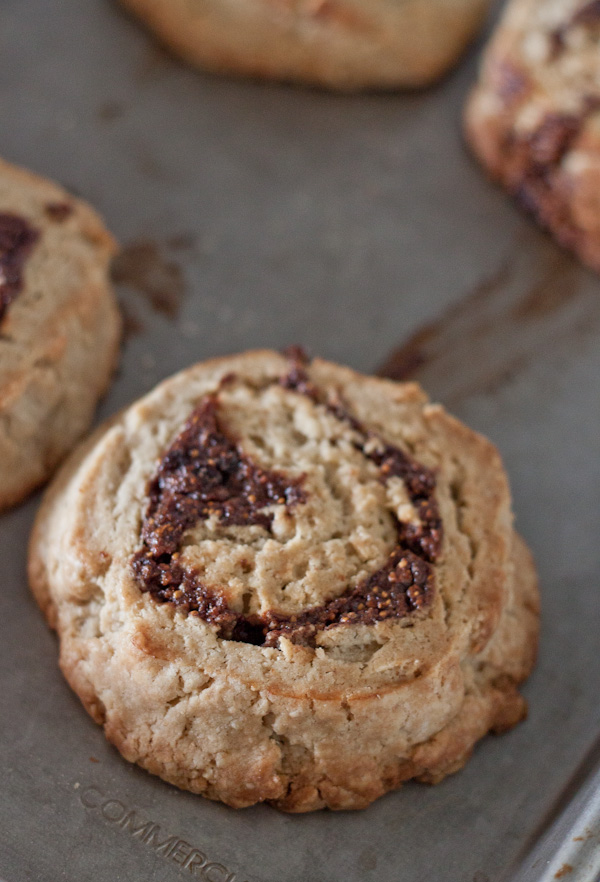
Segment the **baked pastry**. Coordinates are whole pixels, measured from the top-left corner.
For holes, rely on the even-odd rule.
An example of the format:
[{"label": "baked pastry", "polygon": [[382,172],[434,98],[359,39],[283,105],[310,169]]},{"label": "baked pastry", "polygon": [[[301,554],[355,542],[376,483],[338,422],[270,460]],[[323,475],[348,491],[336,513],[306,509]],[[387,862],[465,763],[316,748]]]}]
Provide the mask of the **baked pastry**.
[{"label": "baked pastry", "polygon": [[511,0],[485,53],[479,82],[470,98],[466,111],[466,133],[472,148],[492,176],[501,181],[523,206],[533,214],[541,225],[549,229],[561,245],[576,252],[585,263],[600,272],[600,4],[592,0]]},{"label": "baked pastry", "polygon": [[189,62],[212,72],[240,74],[256,78],[281,80],[344,90],[414,87],[430,84],[451,67],[481,24],[488,7],[488,0],[308,0],[128,0],[122,0],[123,4],[143,20],[165,44]]},{"label": "baked pastry", "polygon": [[371,378],[323,361],[259,351],[199,364],[172,377],[109,424],[69,461],[47,493],[32,535],[29,578],[37,600],[60,638],[61,669],[85,706],[124,756],[176,785],[240,807],[265,800],[286,811],[361,808],[410,777],[434,783],[463,765],[480,736],[510,727],[525,715],[525,702],[516,689],[535,661],[538,622],[536,578],[530,554],[513,530],[507,481],[494,446],[427,401],[419,386]]},{"label": "baked pastry", "polygon": [[0,160],[0,510],[17,502],[46,479],[88,427],[99,397],[103,394],[115,365],[120,331],[120,320],[107,276],[108,263],[116,248],[113,240],[91,208],[55,184]]}]

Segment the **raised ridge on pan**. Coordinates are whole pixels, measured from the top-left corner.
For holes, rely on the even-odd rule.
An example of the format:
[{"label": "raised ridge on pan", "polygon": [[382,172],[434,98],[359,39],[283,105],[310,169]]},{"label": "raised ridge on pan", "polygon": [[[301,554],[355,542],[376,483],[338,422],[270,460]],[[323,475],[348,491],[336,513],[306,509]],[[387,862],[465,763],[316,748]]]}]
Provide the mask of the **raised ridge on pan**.
[{"label": "raised ridge on pan", "polygon": [[510,876],[510,882],[553,882],[558,879],[567,879],[571,882],[596,882],[600,877],[600,738],[597,738],[560,795],[549,817],[534,834],[525,848],[526,855],[518,862],[520,868]]}]

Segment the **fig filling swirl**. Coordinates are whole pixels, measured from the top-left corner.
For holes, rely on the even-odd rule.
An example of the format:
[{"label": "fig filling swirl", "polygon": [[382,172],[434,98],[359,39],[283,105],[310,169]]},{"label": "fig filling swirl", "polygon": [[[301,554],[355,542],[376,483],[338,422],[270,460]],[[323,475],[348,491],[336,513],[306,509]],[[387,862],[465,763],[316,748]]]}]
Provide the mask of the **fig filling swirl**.
[{"label": "fig filling swirl", "polygon": [[15,214],[0,212],[0,322],[2,321],[10,304],[14,301],[23,288],[23,269],[25,262],[39,237],[39,232],[28,224],[26,220]]},{"label": "fig filling swirl", "polygon": [[395,477],[402,479],[419,521],[407,523],[395,519],[396,543],[380,569],[326,602],[289,615],[272,609],[261,614],[244,615],[228,606],[224,594],[203,584],[195,570],[180,563],[180,551],[184,533],[202,520],[215,515],[223,525],[258,525],[269,533],[274,516],[264,509],[281,505],[290,514],[307,499],[304,474],[295,478],[276,470],[263,469],[246,456],[237,440],[228,434],[220,419],[218,393],[206,396],[190,416],[186,424],[165,453],[149,486],[149,503],[142,527],[142,546],[132,558],[133,573],[141,592],[149,592],[157,602],[166,603],[216,626],[219,638],[275,648],[282,636],[294,643],[312,646],[319,631],[350,624],[371,624],[388,619],[401,618],[430,605],[434,590],[433,565],[439,556],[442,542],[442,524],[435,495],[435,474],[399,448],[363,428],[339,400],[328,399],[309,379],[302,360],[295,359],[288,374],[279,381],[284,387],[308,398],[351,426],[355,448],[377,466],[381,483]]}]

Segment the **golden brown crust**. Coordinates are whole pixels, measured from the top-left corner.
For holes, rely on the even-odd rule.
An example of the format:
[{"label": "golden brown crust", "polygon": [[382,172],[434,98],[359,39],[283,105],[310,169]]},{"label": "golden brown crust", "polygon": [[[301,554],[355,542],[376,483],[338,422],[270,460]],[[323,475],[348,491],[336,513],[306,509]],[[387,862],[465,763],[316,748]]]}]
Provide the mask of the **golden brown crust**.
[{"label": "golden brown crust", "polygon": [[98,400],[104,394],[116,364],[120,334],[120,319],[108,278],[108,264],[116,249],[115,242],[91,208],[51,182],[0,160],[0,211],[24,219],[39,235],[23,268],[23,288],[2,317],[2,338],[0,342],[0,510],[16,503],[46,479],[87,428]]},{"label": "golden brown crust", "polygon": [[283,80],[345,90],[426,86],[442,75],[454,62],[479,27],[488,8],[488,0],[407,0],[400,4],[386,0],[226,0],[211,0],[207,3],[191,0],[120,0],[123,4],[138,16],[175,52],[191,63],[213,72],[238,74],[255,78]]},{"label": "golden brown crust", "polygon": [[[321,388],[335,389],[359,420],[437,471],[437,492],[445,533],[442,556],[435,566],[435,599],[430,607],[409,619],[340,627],[320,634],[312,648],[282,639],[276,648],[220,639],[214,627],[141,593],[130,568],[147,502],[145,488],[159,458],[198,401],[231,373],[240,378],[223,393],[223,408],[250,450],[258,421],[284,463],[290,454],[298,469],[315,450],[327,458],[329,479],[339,501],[350,487],[356,508],[370,511],[382,490],[358,471],[343,427],[318,406],[273,382],[287,370],[286,360],[273,352],[256,352],[198,365],[173,377],[112,422],[67,463],[45,497],[31,539],[29,570],[32,591],[61,640],[61,668],[87,709],[124,756],[174,784],[239,808],[263,800],[287,811],[360,808],[410,777],[433,782],[463,766],[475,742],[490,730],[503,731],[523,717],[526,705],[516,689],[534,665],[538,623],[536,577],[529,553],[513,531],[505,476],[494,447],[428,402],[417,386],[369,378],[317,359],[309,368],[310,379]],[[337,504],[332,501],[318,514],[305,502],[294,514],[295,529],[273,557],[271,545],[252,527],[234,528],[227,551],[218,545],[224,534],[218,523],[210,538],[191,532],[187,540],[200,554],[208,540],[215,580],[228,573],[239,543],[259,548],[263,565],[240,591],[269,599],[270,574],[286,555],[297,561],[298,540],[314,518],[324,523]],[[288,583],[288,603],[300,609],[328,588],[316,577]],[[307,499],[319,487],[317,464],[306,478]],[[284,413],[292,416],[297,447],[289,447]],[[346,536],[365,535],[351,512]],[[337,431],[338,443],[322,446]],[[322,553],[316,539],[311,556]]]},{"label": "golden brown crust", "polygon": [[598,53],[600,19],[589,0],[512,0],[485,52],[479,82],[468,101],[465,117],[466,137],[475,153],[492,177],[501,182],[536,219],[553,234],[561,245],[573,251],[596,271],[600,271],[600,60]]}]

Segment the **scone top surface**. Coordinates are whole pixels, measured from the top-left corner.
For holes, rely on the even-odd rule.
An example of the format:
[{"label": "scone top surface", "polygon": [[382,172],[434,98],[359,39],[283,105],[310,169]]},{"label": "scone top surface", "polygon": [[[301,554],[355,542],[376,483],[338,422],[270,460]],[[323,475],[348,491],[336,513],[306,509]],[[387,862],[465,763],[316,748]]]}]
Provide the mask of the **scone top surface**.
[{"label": "scone top surface", "polygon": [[225,376],[217,393],[204,398],[164,456],[151,484],[149,508],[142,531],[144,543],[133,562],[138,582],[156,597],[217,624],[219,637],[261,645],[276,645],[283,635],[297,644],[314,644],[319,632],[344,624],[370,623],[404,616],[429,604],[433,590],[432,564],[439,554],[442,533],[432,474],[399,449],[366,429],[344,407],[338,395],[324,392],[311,382],[300,359],[286,375],[265,388],[254,388],[233,375]]},{"label": "scone top surface", "polygon": [[[349,688],[353,694],[422,674],[452,640],[467,644],[474,635],[448,613],[465,588],[461,572],[469,565],[470,541],[457,521],[453,484],[465,479],[459,459],[470,452],[494,460],[492,448],[426,402],[418,387],[359,377],[348,370],[317,361],[303,368],[310,393],[292,378],[299,365],[273,353],[258,353],[196,366],[168,381],[126,413],[105,435],[81,468],[80,485],[68,523],[94,572],[100,566],[121,614],[140,624],[147,619],[173,629],[190,659],[217,667],[230,658],[238,676],[266,677],[270,683],[326,692]],[[490,569],[489,591],[494,592],[494,568],[505,556],[503,528],[510,524],[502,473],[486,477],[486,510],[479,528]],[[384,473],[402,451],[410,472],[409,479]],[[319,612],[337,599],[332,621]],[[339,601],[358,592],[355,604]],[[289,661],[294,663],[294,681],[289,680]],[[442,553],[442,520],[447,539]],[[411,490],[410,481],[428,486]],[[360,662],[361,676],[356,678],[355,663]]]},{"label": "scone top surface", "polygon": [[[600,82],[598,78],[598,39],[600,35],[600,9],[596,0],[514,0],[508,5],[494,42],[511,51],[516,73],[520,72],[527,79],[521,85],[524,93],[530,88],[530,97],[546,99],[547,106],[540,105],[538,112],[540,118],[548,110],[579,114],[584,110],[593,110],[588,105],[590,97],[600,95]],[[533,111],[529,110],[529,124],[533,123]],[[527,121],[524,114],[522,127],[527,128]]]},{"label": "scone top surface", "polygon": [[[588,121],[597,120],[600,109],[600,61],[598,50],[600,35],[600,10],[595,0],[511,0],[484,55],[483,84],[489,91],[486,96],[481,95],[481,113],[502,115],[510,112],[515,138],[527,139],[538,133],[542,125],[546,126],[546,145],[538,144],[540,163],[561,159],[556,153],[567,149]],[[545,145],[547,156],[542,155]]]}]

